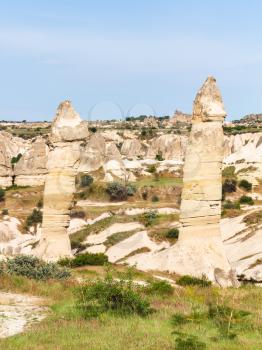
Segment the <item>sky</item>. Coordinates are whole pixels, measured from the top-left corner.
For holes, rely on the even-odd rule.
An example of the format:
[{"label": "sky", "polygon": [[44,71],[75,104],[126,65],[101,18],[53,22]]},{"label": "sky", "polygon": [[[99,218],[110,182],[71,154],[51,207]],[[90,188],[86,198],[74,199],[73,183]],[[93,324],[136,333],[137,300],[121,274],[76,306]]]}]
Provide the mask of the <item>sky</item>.
[{"label": "sky", "polygon": [[191,114],[193,101],[196,93],[208,75],[214,75],[221,90],[229,120],[236,119],[250,113],[262,113],[262,0],[221,0],[217,1],[201,0],[49,0],[42,1],[28,0],[0,0],[0,120],[51,120],[59,103],[66,99],[70,99],[82,118],[87,120],[106,119],[119,119],[134,115],[147,114],[161,116],[174,114],[175,108]]}]

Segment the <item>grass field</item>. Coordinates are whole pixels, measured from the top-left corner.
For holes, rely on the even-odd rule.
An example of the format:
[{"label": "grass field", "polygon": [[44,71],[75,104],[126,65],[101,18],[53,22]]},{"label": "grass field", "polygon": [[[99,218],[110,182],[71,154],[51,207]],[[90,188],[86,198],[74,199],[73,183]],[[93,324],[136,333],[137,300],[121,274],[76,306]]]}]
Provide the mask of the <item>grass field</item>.
[{"label": "grass field", "polygon": [[[133,350],[148,349],[152,350],[169,349],[187,350],[194,349],[227,350],[237,350],[241,349],[254,350],[262,349],[262,311],[260,307],[262,300],[261,288],[255,287],[242,287],[238,289],[220,289],[213,287],[204,288],[194,287],[176,288],[171,296],[154,295],[149,297],[151,305],[156,311],[148,317],[130,316],[122,317],[107,313],[103,313],[99,317],[91,319],[84,319],[75,307],[75,299],[74,288],[78,282],[72,280],[65,282],[39,282],[20,277],[12,277],[2,276],[0,286],[1,290],[32,294],[41,296],[46,298],[46,303],[50,308],[50,312],[47,318],[40,323],[34,325],[23,334],[0,340],[0,348],[7,350],[47,350],[112,349],[117,350],[128,349]],[[226,322],[226,327],[233,330],[237,337],[231,338],[220,335],[219,324],[214,323],[206,314],[209,303],[216,305],[226,305],[238,310],[244,310],[250,312],[246,320],[242,319],[233,325],[233,317],[220,321]],[[178,347],[176,340],[179,336],[174,331],[189,336],[196,336],[198,340],[205,343],[205,347]],[[92,278],[103,273],[103,267],[96,268],[82,268],[74,274]],[[171,319],[174,314],[185,315],[194,315],[192,319],[185,323],[181,321],[180,324],[172,324]],[[136,272],[136,278],[150,279],[150,274]],[[116,277],[120,271],[115,271]]]}]

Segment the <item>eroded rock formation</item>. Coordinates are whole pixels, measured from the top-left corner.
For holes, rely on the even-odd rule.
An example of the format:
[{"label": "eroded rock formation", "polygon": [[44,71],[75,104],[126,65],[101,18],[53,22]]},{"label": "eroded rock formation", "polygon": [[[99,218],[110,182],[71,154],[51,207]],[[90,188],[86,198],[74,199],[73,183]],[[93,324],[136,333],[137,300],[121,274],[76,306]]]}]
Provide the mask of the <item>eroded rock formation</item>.
[{"label": "eroded rock formation", "polygon": [[80,149],[81,141],[88,137],[88,126],[81,119],[78,113],[75,112],[70,101],[65,101],[59,105],[56,116],[52,124],[52,129],[50,139],[51,144],[47,163],[48,173],[45,184],[44,193],[43,221],[42,226],[42,236],[39,245],[36,249],[36,254],[46,260],[56,260],[62,257],[71,256],[71,248],[69,238],[67,234],[67,228],[69,225],[69,212],[75,190],[75,178],[79,164],[80,158]]},{"label": "eroded rock formation", "polygon": [[222,178],[223,143],[224,143],[222,124],[226,115],[219,89],[217,88],[215,78],[209,77],[204,84],[198,93],[194,102],[193,116],[192,121],[192,127],[185,157],[181,211],[180,215],[181,229],[179,239],[181,246],[185,246],[188,252],[183,263],[188,265],[187,268],[191,275],[199,275],[204,272],[209,278],[214,279],[214,270],[218,268],[226,271],[230,271],[230,266],[226,256],[222,242],[219,223],[221,218]]},{"label": "eroded rock formation", "polygon": [[199,91],[194,102],[193,115],[193,124],[186,152],[185,159],[180,222],[181,226],[179,239],[177,243],[169,248],[160,252],[134,256],[129,262],[144,270],[159,270],[173,272],[183,275],[192,275],[200,277],[204,274],[212,281],[216,282],[220,281],[223,286],[229,286],[237,283],[234,278],[231,268],[225,253],[225,249],[222,242],[219,223],[221,215],[222,177],[223,139],[222,123],[226,114],[220,93],[213,77],[209,77]]}]

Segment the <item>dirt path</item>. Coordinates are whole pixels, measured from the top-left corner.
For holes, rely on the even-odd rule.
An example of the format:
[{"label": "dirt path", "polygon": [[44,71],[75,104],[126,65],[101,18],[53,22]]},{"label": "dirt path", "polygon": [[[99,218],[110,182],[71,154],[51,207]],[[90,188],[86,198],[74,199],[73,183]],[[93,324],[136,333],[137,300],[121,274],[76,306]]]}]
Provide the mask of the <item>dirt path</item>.
[{"label": "dirt path", "polygon": [[42,319],[46,317],[47,309],[46,307],[41,306],[43,300],[37,297],[35,297],[24,295],[0,292],[0,338],[8,337],[24,331],[30,324],[41,321]]}]

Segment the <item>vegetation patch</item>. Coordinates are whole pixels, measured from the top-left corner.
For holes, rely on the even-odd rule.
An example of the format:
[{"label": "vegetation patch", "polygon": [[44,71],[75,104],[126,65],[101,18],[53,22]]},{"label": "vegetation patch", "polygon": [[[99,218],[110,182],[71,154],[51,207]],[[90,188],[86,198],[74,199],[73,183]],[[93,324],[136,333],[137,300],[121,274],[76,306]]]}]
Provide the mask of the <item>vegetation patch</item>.
[{"label": "vegetation patch", "polygon": [[187,275],[185,275],[181,277],[175,282],[179,285],[184,286],[197,286],[206,287],[210,287],[212,283],[208,280],[206,276],[203,275],[201,278],[199,278]]},{"label": "vegetation patch", "polygon": [[243,195],[243,196],[240,197],[239,202],[241,204],[254,205],[254,199],[253,201],[252,197]]},{"label": "vegetation patch", "polygon": [[48,263],[41,260],[33,256],[20,255],[13,258],[9,258],[4,262],[2,266],[2,270],[4,273],[17,275],[24,276],[29,278],[38,280],[57,279],[66,279],[70,277],[70,271],[62,267],[55,263]]},{"label": "vegetation patch", "polygon": [[252,183],[251,183],[248,181],[244,179],[242,180],[238,183],[238,186],[246,191],[251,191],[252,189]]},{"label": "vegetation patch", "polygon": [[81,311],[84,317],[88,318],[97,316],[103,313],[112,313],[121,316],[136,314],[143,317],[147,316],[153,312],[149,302],[142,296],[142,288],[134,284],[132,280],[114,280],[111,274],[109,272],[104,279],[97,279],[89,282],[89,283],[82,286],[77,289],[77,306]]},{"label": "vegetation patch", "polygon": [[91,266],[102,266],[107,263],[108,263],[108,258],[105,254],[101,253],[85,253],[77,255],[75,258],[71,259],[69,258],[60,259],[58,263],[58,264],[62,266],[72,267]]}]

